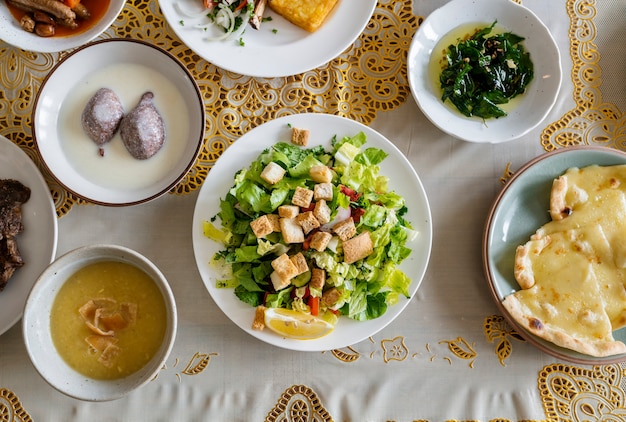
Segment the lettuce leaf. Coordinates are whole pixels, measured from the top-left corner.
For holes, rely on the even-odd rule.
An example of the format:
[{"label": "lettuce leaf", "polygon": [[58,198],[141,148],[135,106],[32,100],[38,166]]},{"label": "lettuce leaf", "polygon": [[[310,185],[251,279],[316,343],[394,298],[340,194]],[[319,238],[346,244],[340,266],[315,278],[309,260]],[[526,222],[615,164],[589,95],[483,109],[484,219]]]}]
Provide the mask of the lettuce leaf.
[{"label": "lettuce leaf", "polygon": [[367,148],[366,150],[359,154],[353,159],[358,162],[367,166],[373,166],[381,163],[388,155],[387,153],[382,150],[378,148]]},{"label": "lettuce leaf", "polygon": [[379,166],[371,166],[362,164],[356,161],[352,161],[344,170],[343,174],[341,176],[341,182],[355,190],[379,192],[385,192],[388,190],[387,186],[388,178],[385,176],[379,175]]},{"label": "lettuce leaf", "polygon": [[283,163],[289,168],[294,167],[310,156],[321,156],[325,155],[324,147],[320,145],[319,146],[307,149],[299,147],[299,146],[284,142],[278,142],[272,148],[274,154],[274,158],[280,158]]}]

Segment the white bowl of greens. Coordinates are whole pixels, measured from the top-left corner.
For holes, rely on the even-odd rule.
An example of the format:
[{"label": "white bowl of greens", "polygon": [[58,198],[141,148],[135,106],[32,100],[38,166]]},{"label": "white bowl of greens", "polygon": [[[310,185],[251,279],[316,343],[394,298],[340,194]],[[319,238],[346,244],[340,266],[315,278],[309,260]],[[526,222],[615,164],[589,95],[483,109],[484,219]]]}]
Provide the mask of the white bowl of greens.
[{"label": "white bowl of greens", "polygon": [[[432,224],[428,200],[418,175],[405,157],[390,141],[368,127],[348,119],[326,114],[300,114],[279,118],[253,129],[238,140],[224,152],[210,172],[200,191],[194,211],[192,236],[196,263],[205,286],[216,303],[233,322],[252,336],[273,345],[293,350],[310,351],[330,350],[349,346],[374,335],[397,317],[415,295],[427,269],[432,243]],[[280,183],[289,191],[281,193],[259,181],[259,173],[270,160],[291,169],[306,160],[319,160],[335,172],[332,183],[338,199],[343,185],[362,193],[360,205],[365,211],[356,224],[358,234],[368,230],[373,242],[373,252],[365,258],[351,264],[342,261],[342,244],[328,247],[324,252],[307,249],[301,244],[285,244],[280,233],[274,233],[259,241],[248,228],[252,220],[266,213],[274,213],[279,204],[288,204],[296,185],[313,184],[306,176],[292,177],[288,170]],[[307,287],[290,286],[277,290],[273,288],[267,265],[286,250],[290,256],[301,250],[311,267],[323,267],[328,275],[324,289],[336,287],[342,292],[341,300],[330,307],[320,306],[318,317],[330,320],[335,329],[321,338],[302,340],[280,335],[270,329],[252,329],[257,304],[269,307],[291,307],[306,312],[312,311],[306,299]],[[221,221],[228,215],[233,216],[245,234],[228,249],[222,240],[232,238],[233,224]],[[292,146],[290,139],[293,128],[309,129],[310,135],[307,147]],[[333,210],[332,219],[337,219],[340,200],[327,202]],[[259,290],[241,291],[244,283],[248,289],[250,282],[257,283]],[[247,280],[236,276],[241,273],[254,274]],[[389,238],[393,238],[393,252],[389,252]],[[334,149],[339,149],[344,159],[335,156]],[[292,158],[305,150],[302,158]],[[350,208],[357,207],[354,200]],[[215,257],[228,257],[226,261]],[[347,163],[358,162],[358,166]]]},{"label": "white bowl of greens", "polygon": [[413,96],[424,115],[441,130],[457,138],[478,143],[500,143],[520,138],[542,122],[555,104],[561,85],[562,75],[559,50],[549,30],[531,10],[510,0],[453,0],[430,14],[420,26],[413,39],[407,58],[409,82]]}]

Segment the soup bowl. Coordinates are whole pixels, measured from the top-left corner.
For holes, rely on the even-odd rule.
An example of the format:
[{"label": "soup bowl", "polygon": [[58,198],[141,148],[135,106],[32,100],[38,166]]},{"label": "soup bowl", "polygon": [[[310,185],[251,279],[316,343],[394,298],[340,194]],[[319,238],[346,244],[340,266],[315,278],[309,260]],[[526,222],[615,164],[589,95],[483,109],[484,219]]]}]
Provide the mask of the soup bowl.
[{"label": "soup bowl", "polygon": [[[120,398],[151,381],[165,364],[173,346],[177,329],[177,310],[174,296],[164,275],[153,263],[139,253],[122,246],[102,244],[80,247],[63,255],[47,267],[37,280],[26,301],[22,325],[24,341],[30,359],[35,368],[46,382],[65,395],[84,401],[107,401]],[[95,295],[89,290],[86,270],[109,264],[130,270],[141,277],[132,278],[126,273],[107,267],[97,274],[97,282],[102,284],[102,291]],[[126,322],[114,328],[103,317],[105,313],[93,308],[88,312],[86,304],[103,303],[106,299],[108,305],[120,302],[118,313],[108,312]],[[143,348],[142,342],[150,346],[147,360],[130,366],[133,353]],[[133,368],[122,375],[104,376],[100,373],[101,365],[121,372],[124,365]],[[114,343],[111,349],[99,348],[97,339],[106,340],[106,344]],[[80,306],[58,306],[72,302],[66,298],[78,298]],[[148,303],[143,297],[152,294],[158,306]],[[71,345],[76,355],[68,357],[66,346]],[[122,296],[106,296],[117,290],[123,290]],[[109,279],[115,279],[115,288],[106,287]],[[133,318],[128,317],[130,304],[134,306]],[[95,319],[85,320],[85,314],[96,315]],[[133,285],[141,289],[141,294],[134,294]],[[87,321],[92,325],[86,329],[81,325]],[[94,335],[93,326],[102,331]],[[131,342],[124,343],[124,338],[134,338]],[[59,321],[66,321],[59,331]],[[131,330],[141,330],[141,336]],[[143,340],[144,336],[153,340]]]}]

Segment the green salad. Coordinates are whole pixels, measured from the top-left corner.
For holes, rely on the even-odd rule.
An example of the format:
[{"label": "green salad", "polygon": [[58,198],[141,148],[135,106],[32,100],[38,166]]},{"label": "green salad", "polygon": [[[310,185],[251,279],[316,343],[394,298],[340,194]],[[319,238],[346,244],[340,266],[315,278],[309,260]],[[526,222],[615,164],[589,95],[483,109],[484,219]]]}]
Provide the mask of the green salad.
[{"label": "green salad", "polygon": [[307,148],[288,142],[278,142],[261,153],[250,165],[235,173],[233,185],[220,203],[220,212],[209,221],[204,221],[204,235],[223,244],[224,248],[213,256],[212,264],[227,270],[223,279],[217,281],[217,288],[233,288],[236,297],[254,307],[284,308],[316,316],[334,324],[340,315],[357,320],[367,320],[379,317],[402,296],[409,297],[410,278],[397,267],[412,251],[406,244],[418,235],[405,218],[407,211],[404,198],[388,188],[388,178],[379,173],[379,164],[389,155],[380,148],[366,147],[366,136],[362,131],[353,137],[332,138],[330,151],[321,146]]},{"label": "green salad", "polygon": [[449,45],[446,52],[446,62],[438,80],[443,91],[442,102],[448,100],[463,114],[468,117],[475,116],[485,119],[506,116],[507,112],[499,106],[523,93],[535,74],[530,55],[522,45],[523,37],[509,32],[489,36],[497,22],[490,26],[477,30],[474,34],[456,44]]}]

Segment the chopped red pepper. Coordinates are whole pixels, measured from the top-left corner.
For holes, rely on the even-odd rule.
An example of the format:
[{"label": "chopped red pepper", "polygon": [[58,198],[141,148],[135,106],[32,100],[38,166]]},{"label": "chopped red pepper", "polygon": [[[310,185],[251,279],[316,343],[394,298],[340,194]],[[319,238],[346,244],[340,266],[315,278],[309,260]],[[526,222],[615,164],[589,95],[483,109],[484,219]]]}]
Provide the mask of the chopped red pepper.
[{"label": "chopped red pepper", "polygon": [[302,244],[302,249],[303,251],[307,251],[310,247],[311,239],[312,241],[312,236],[310,235],[308,236],[307,236]]},{"label": "chopped red pepper", "polygon": [[349,197],[351,202],[356,202],[360,198],[361,194],[350,188],[344,185],[340,185],[340,189],[342,193]]},{"label": "chopped red pepper", "polygon": [[305,251],[309,249],[311,244],[312,238],[315,233],[319,231],[319,229],[315,229],[309,233],[302,244],[302,249]]},{"label": "chopped red pepper", "polygon": [[365,209],[360,207],[356,208],[352,208],[351,211],[351,215],[355,224],[359,222],[361,217],[364,215],[365,211]]},{"label": "chopped red pepper", "polygon": [[212,8],[216,6],[218,4],[217,1],[211,0],[203,0],[203,4],[206,9]]},{"label": "chopped red pepper", "polygon": [[235,8],[235,12],[236,11],[243,9],[247,4],[247,0],[244,0],[239,3],[239,5]]},{"label": "chopped red pepper", "polygon": [[320,315],[319,314],[319,310],[320,298],[315,296],[310,295],[308,299],[307,303],[310,309],[311,315],[316,316]]}]

